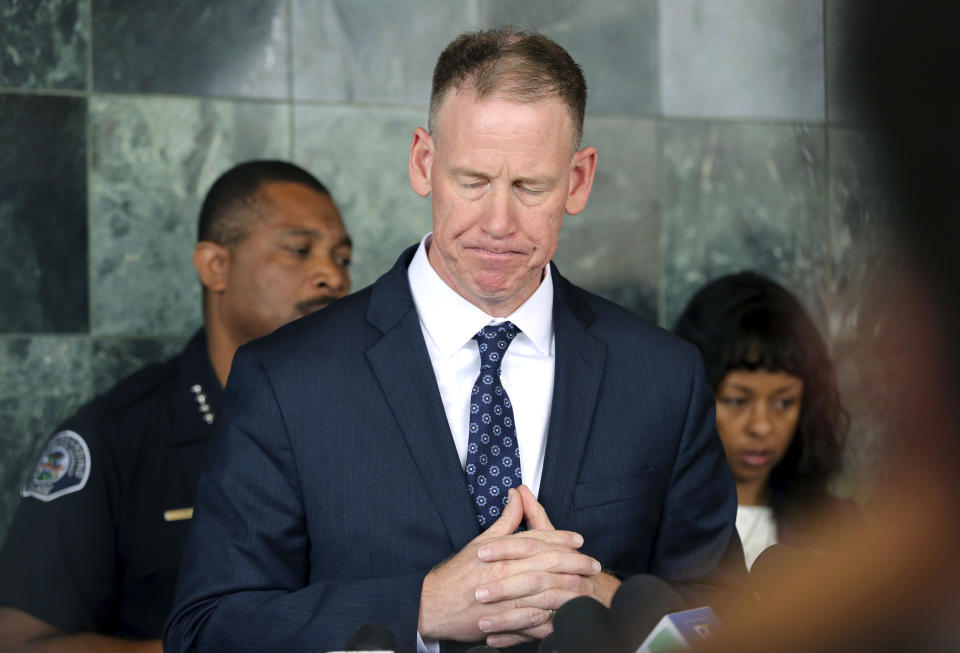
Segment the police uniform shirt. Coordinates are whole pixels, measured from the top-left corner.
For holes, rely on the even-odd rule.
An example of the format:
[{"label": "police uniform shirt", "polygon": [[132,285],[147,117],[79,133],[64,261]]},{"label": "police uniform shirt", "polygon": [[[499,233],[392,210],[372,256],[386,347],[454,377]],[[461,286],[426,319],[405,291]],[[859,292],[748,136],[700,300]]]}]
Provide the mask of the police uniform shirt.
[{"label": "police uniform shirt", "polygon": [[0,557],[0,604],[16,608],[67,632],[94,632],[130,638],[158,638],[172,603],[177,573],[192,511],[196,481],[202,468],[222,392],[210,362],[202,329],[178,356],[165,363],[148,366],[117,384],[113,389],[82,407],[55,432],[23,484],[22,496]]}]

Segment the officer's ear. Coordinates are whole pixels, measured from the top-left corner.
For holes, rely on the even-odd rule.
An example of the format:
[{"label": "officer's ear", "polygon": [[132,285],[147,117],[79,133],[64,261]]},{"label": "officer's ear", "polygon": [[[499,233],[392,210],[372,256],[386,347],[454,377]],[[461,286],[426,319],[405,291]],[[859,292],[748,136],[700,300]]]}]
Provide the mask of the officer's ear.
[{"label": "officer's ear", "polygon": [[229,250],[221,245],[210,241],[199,241],[196,246],[193,255],[193,261],[201,282],[209,292],[221,292],[227,288],[227,275],[229,270],[230,256]]}]

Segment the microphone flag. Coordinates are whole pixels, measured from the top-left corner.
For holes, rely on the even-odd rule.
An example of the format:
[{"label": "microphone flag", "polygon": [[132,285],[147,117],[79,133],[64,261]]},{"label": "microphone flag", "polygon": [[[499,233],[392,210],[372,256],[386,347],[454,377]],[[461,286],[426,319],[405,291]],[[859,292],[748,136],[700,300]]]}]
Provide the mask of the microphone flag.
[{"label": "microphone flag", "polygon": [[708,639],[715,633],[719,626],[719,621],[712,609],[707,606],[689,610],[667,614],[662,618],[636,651],[635,653],[674,653],[689,650],[693,643]]}]

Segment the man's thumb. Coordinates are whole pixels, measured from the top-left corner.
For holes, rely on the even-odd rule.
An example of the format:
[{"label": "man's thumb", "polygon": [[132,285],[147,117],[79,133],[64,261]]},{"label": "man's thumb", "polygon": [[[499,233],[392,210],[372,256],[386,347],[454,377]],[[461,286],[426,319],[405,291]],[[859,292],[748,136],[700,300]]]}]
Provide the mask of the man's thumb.
[{"label": "man's thumb", "polygon": [[523,518],[523,502],[518,492],[514,489],[510,489],[508,492],[507,502],[500,517],[490,526],[484,534],[496,537],[507,535],[514,533],[520,525]]}]

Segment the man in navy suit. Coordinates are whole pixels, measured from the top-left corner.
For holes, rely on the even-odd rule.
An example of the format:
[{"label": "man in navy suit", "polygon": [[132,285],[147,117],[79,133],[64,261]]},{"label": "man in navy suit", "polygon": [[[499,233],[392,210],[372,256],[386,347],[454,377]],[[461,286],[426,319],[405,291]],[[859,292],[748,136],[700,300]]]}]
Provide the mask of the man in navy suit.
[{"label": "man in navy suit", "polygon": [[653,573],[681,586],[731,586],[745,578],[734,526],[737,495],[714,426],[713,402],[697,352],[686,343],[567,282],[551,264],[564,215],[583,211],[591,189],[598,155],[593,147],[579,148],[587,90],[580,68],[560,46],[540,35],[511,29],[463,35],[447,46],[434,71],[429,130],[415,129],[409,157],[410,184],[419,195],[432,196],[434,229],[372,286],[237,352],[227,389],[224,423],[200,489],[173,612],[165,630],[165,650],[295,651],[339,649],[358,625],[378,622],[396,634],[398,651],[452,650],[482,640],[495,647],[534,645],[551,631],[554,611],[573,596],[589,595],[608,605],[623,577]]}]

